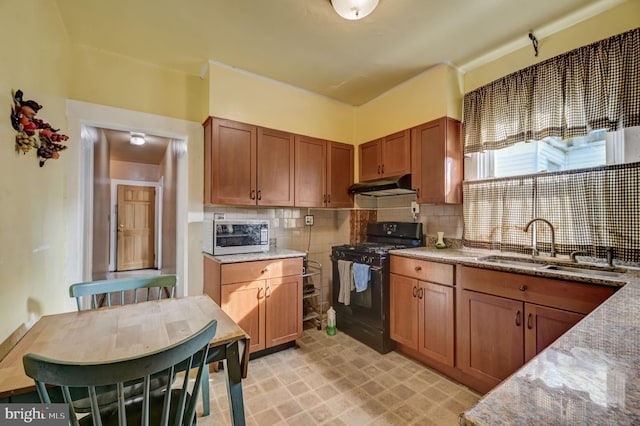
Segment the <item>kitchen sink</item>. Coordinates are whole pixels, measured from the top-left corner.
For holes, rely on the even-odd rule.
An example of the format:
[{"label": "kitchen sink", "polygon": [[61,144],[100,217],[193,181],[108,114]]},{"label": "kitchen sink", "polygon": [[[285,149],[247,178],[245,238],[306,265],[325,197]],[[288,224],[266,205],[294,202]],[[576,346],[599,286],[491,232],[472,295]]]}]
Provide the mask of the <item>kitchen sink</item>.
[{"label": "kitchen sink", "polygon": [[492,255],[479,258],[477,260],[486,262],[504,265],[521,267],[530,269],[556,271],[576,273],[604,277],[621,277],[627,270],[623,268],[583,264],[570,263],[567,261],[559,260],[554,260],[547,258],[526,258]]},{"label": "kitchen sink", "polygon": [[600,276],[607,277],[620,277],[626,270],[619,268],[606,268],[595,266],[588,265],[582,266],[577,265],[573,266],[560,265],[548,264],[539,269],[551,270],[555,270],[568,272],[577,273]]},{"label": "kitchen sink", "polygon": [[481,261],[499,264],[505,265],[525,267],[531,267],[535,268],[542,267],[548,265],[548,263],[540,260],[534,259],[520,258],[501,256],[494,255],[478,258],[479,261]]}]

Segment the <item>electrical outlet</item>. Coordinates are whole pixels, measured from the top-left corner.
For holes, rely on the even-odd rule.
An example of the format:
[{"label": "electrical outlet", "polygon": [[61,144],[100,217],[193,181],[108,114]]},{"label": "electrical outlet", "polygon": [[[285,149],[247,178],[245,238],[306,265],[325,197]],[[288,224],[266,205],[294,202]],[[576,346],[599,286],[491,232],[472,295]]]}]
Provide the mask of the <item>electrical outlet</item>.
[{"label": "electrical outlet", "polygon": [[419,213],[419,204],[417,202],[413,201],[411,203],[411,210],[413,214],[415,214]]},{"label": "electrical outlet", "polygon": [[305,215],[305,225],[312,226],[314,223],[314,216],[312,215]]}]

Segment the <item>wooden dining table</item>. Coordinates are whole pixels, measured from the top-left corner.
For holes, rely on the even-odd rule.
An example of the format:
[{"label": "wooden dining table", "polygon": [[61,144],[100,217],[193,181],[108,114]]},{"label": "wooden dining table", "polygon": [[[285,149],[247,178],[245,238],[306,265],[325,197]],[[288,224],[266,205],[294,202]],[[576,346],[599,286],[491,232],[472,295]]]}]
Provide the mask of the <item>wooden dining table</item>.
[{"label": "wooden dining table", "polygon": [[38,402],[33,379],[25,375],[22,359],[26,353],[36,353],[53,359],[89,363],[108,363],[131,357],[141,356],[170,346],[190,336],[202,328],[213,319],[217,320],[217,332],[210,345],[208,362],[224,361],[232,424],[239,425],[244,424],[244,407],[241,379],[246,377],[249,358],[249,337],[207,294],[177,298],[164,299],[133,304],[42,316],[0,362],[0,402],[27,401],[29,397],[35,397]]}]

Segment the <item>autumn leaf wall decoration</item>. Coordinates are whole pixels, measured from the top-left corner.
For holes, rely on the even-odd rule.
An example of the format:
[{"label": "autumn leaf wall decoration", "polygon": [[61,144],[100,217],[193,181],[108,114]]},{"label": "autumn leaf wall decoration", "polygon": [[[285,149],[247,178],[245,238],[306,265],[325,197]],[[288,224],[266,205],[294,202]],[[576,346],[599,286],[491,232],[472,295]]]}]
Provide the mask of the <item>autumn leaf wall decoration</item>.
[{"label": "autumn leaf wall decoration", "polygon": [[45,162],[49,159],[59,159],[60,152],[68,148],[61,143],[68,140],[68,136],[58,133],[59,129],[55,129],[49,124],[35,117],[42,106],[33,100],[25,100],[23,92],[20,90],[11,93],[14,103],[12,108],[11,119],[12,127],[17,131],[15,145],[16,152],[28,153],[32,148],[36,149],[40,167],[44,166]]}]

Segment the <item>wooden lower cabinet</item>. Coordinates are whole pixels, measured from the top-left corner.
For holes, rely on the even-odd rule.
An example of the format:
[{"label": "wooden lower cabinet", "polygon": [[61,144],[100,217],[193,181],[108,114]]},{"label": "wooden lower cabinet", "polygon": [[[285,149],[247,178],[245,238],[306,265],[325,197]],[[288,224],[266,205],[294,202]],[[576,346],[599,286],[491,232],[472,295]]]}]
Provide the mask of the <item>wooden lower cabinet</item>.
[{"label": "wooden lower cabinet", "polygon": [[[420,280],[411,276],[422,276],[434,270],[436,277],[440,274],[449,275],[443,281],[448,282],[453,280],[453,267],[449,265],[442,265],[432,262],[415,262],[405,259],[392,257],[392,265],[391,270],[409,275],[390,273],[390,335],[391,339],[408,347],[429,358],[446,365],[453,367],[454,363],[454,290],[451,286]],[[449,268],[442,271],[442,267]]]},{"label": "wooden lower cabinet", "polygon": [[522,365],[524,361],[524,354],[522,320],[522,302],[486,294],[463,290],[460,299],[460,321],[458,325],[458,348],[459,354],[458,367],[466,373],[486,383],[492,388]]},{"label": "wooden lower cabinet", "polygon": [[450,366],[454,366],[454,288],[427,282],[420,282],[420,287],[418,291],[419,309],[419,332],[418,351],[423,354],[437,361]]},{"label": "wooden lower cabinet", "polygon": [[204,292],[214,299],[228,315],[250,335],[250,349],[251,353],[296,340],[302,336],[303,329],[302,316],[302,258],[278,259],[262,261],[219,264],[214,258],[204,257]]},{"label": "wooden lower cabinet", "polygon": [[527,303],[525,305],[525,357],[524,361],[527,362],[557,339],[585,317],[585,315],[558,309]]},{"label": "wooden lower cabinet", "polygon": [[266,348],[265,339],[265,316],[264,285],[263,281],[223,285],[221,289],[221,307],[246,333],[250,335],[250,352],[255,352]]},{"label": "wooden lower cabinet", "polygon": [[418,315],[417,290],[418,280],[392,273],[390,276],[390,335],[391,339],[417,350],[418,344]]},{"label": "wooden lower cabinet", "polygon": [[460,308],[460,321],[458,329],[459,368],[468,374],[486,383],[490,389],[507,377],[548,346],[582,319],[584,315],[559,309],[519,301],[502,297],[462,289]]}]

